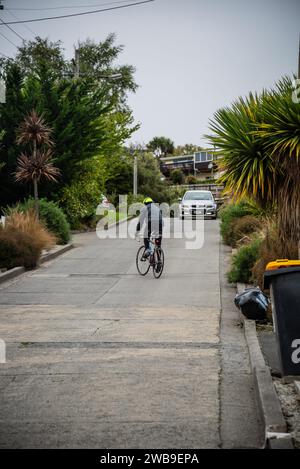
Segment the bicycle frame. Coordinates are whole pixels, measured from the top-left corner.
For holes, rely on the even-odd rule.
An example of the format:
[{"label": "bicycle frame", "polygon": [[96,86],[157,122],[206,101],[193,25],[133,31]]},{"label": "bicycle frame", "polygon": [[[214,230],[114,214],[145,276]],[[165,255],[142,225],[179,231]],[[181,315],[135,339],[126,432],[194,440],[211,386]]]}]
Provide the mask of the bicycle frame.
[{"label": "bicycle frame", "polygon": [[[159,278],[162,274],[164,263],[164,254],[161,246],[156,243],[157,236],[151,236],[149,239],[149,246],[151,246],[151,253],[148,257],[143,260],[149,265],[145,272],[142,273],[138,265],[138,256],[142,249],[140,246],[137,256],[137,260],[136,260],[138,271],[142,276],[146,275],[151,267],[153,268],[153,273],[155,278]],[[142,235],[137,236],[137,240],[140,244]],[[157,271],[159,265],[162,267]],[[146,248],[144,246],[144,253]],[[158,259],[158,261],[155,260]]]}]

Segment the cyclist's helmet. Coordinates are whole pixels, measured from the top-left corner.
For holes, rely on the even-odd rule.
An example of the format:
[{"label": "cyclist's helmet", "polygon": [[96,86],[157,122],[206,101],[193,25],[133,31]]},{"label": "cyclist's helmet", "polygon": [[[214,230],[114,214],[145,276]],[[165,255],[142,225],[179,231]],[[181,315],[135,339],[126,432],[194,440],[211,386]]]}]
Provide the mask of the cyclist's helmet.
[{"label": "cyclist's helmet", "polygon": [[153,203],[153,202],[152,198],[148,197],[146,197],[143,202],[145,205],[152,203]]}]

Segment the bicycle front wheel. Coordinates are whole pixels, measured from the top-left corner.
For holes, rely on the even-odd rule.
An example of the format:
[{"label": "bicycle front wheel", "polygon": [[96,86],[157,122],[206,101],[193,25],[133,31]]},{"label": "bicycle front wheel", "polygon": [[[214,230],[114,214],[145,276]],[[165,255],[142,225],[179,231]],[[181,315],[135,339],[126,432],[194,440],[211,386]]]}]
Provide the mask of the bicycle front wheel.
[{"label": "bicycle front wheel", "polygon": [[160,278],[163,272],[164,266],[164,253],[162,249],[163,248],[156,248],[153,255],[154,260],[153,265],[153,274],[156,279]]},{"label": "bicycle front wheel", "polygon": [[137,269],[140,275],[145,276],[148,272],[150,268],[150,266],[149,259],[144,256],[145,252],[145,247],[143,246],[141,246],[138,251],[136,257],[136,263]]}]

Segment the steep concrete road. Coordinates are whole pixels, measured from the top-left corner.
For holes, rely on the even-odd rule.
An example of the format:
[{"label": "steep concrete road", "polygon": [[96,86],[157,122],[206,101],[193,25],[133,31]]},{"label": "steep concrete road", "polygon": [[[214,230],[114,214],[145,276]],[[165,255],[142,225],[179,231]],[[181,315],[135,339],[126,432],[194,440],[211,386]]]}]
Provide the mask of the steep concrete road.
[{"label": "steep concrete road", "polygon": [[[219,221],[207,220],[205,224],[205,242],[202,249],[185,249],[185,239],[176,238],[164,240],[166,263],[165,271],[158,281],[150,273],[144,278],[136,274],[135,257],[138,245],[133,239],[98,239],[94,232],[75,236],[76,248],[59,258],[0,287],[0,338],[7,343],[7,364],[0,364],[0,447],[33,448],[217,448],[225,445],[238,447],[248,442],[250,447],[257,445],[259,429],[248,370],[247,353],[243,358],[247,385],[241,388],[247,393],[239,399],[238,408],[231,423],[231,411],[234,406],[235,395],[230,397],[231,390],[238,391],[231,378],[228,389],[220,386],[222,351],[220,336],[221,297],[219,259]],[[251,435],[239,442],[239,435],[245,431],[245,419],[251,422]],[[224,395],[225,411],[220,404],[220,395]],[[233,424],[235,437],[228,439]],[[225,378],[232,375],[228,369]],[[227,433],[222,437],[223,427]]]}]

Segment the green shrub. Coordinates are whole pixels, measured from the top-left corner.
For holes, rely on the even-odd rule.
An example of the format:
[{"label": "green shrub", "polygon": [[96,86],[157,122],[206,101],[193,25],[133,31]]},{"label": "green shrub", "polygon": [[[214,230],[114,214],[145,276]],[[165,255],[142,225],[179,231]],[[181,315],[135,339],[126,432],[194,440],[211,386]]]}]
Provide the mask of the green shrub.
[{"label": "green shrub", "polygon": [[178,199],[181,198],[182,198],[186,191],[186,188],[183,188],[179,186],[177,187],[167,187],[166,193],[167,191],[167,196],[165,201],[169,203],[171,205],[174,203],[178,203]]},{"label": "green shrub", "polygon": [[233,237],[233,223],[235,219],[240,218],[244,216],[249,215],[253,212],[251,208],[246,202],[242,202],[235,204],[231,203],[225,206],[220,210],[219,215],[221,219],[221,224],[220,228],[222,237],[226,244],[231,245]]},{"label": "green shrub", "polygon": [[82,227],[82,225],[90,225],[95,221],[96,209],[100,201],[100,190],[93,187],[89,187],[79,183],[75,183],[64,187],[59,196],[59,203],[62,207],[70,224],[72,229],[77,229]]},{"label": "green shrub", "polygon": [[174,184],[182,184],[184,180],[184,176],[183,172],[179,169],[174,169],[171,173],[170,175],[171,179],[172,180]]},{"label": "green shrub", "polygon": [[[120,194],[121,196],[123,195],[127,196],[127,204],[128,208],[131,204],[138,203],[143,203],[144,200],[146,196],[147,195],[141,194],[134,195],[133,193],[128,193],[126,194]],[[115,206],[116,210],[118,210],[120,200],[118,194],[110,194],[112,195],[108,195],[108,198],[109,202]]]},{"label": "green shrub", "polygon": [[200,179],[196,182],[199,184],[205,184],[203,185],[212,184],[217,184],[217,180],[213,178],[209,177],[205,179]]},{"label": "green shrub", "polygon": [[256,262],[259,256],[259,250],[262,240],[257,238],[255,238],[247,245],[241,247],[233,256],[232,261],[232,265],[231,269],[228,274],[228,279],[230,283],[234,283],[239,282],[244,283],[248,283],[251,281],[252,273],[252,269]]},{"label": "green shrub", "polygon": [[[68,223],[65,215],[63,211],[56,203],[41,199],[39,202],[39,212],[41,221],[43,221],[48,230],[54,234],[57,238],[58,244],[67,244],[70,239],[70,227]],[[26,210],[34,208],[34,199],[28,199],[27,201],[19,205],[20,210]]]},{"label": "green shrub", "polygon": [[130,193],[128,194],[127,195],[127,200],[128,206],[135,203],[143,203],[144,200],[146,196],[142,194],[132,195],[134,194]]},{"label": "green shrub", "polygon": [[[107,175],[106,163],[100,155],[78,163],[76,173],[70,182],[62,187],[55,197],[56,201],[63,210],[72,229],[79,229],[87,227],[95,227],[96,223],[96,211],[97,207],[100,202],[102,193],[106,195],[110,191],[104,186]],[[109,160],[110,170],[114,174],[115,165],[113,160]]]},{"label": "green shrub", "polygon": [[246,215],[240,218],[234,218],[231,223],[230,228],[230,239],[229,241],[231,246],[234,247],[236,246],[238,241],[242,240],[245,236],[247,237],[262,228],[262,220],[252,215]]},{"label": "green shrub", "polygon": [[23,266],[28,269],[34,268],[36,266],[41,254],[41,249],[32,236],[25,232],[8,229],[0,229],[0,268],[5,268],[10,269],[19,266]]},{"label": "green shrub", "polygon": [[130,194],[128,194],[127,202],[128,208],[127,206],[127,210],[129,210],[129,208],[132,204],[136,204],[143,203],[144,200],[146,196],[142,194],[133,195],[131,192]]},{"label": "green shrub", "polygon": [[188,175],[185,179],[185,183],[191,185],[198,184],[198,181],[196,177],[192,175]]}]

